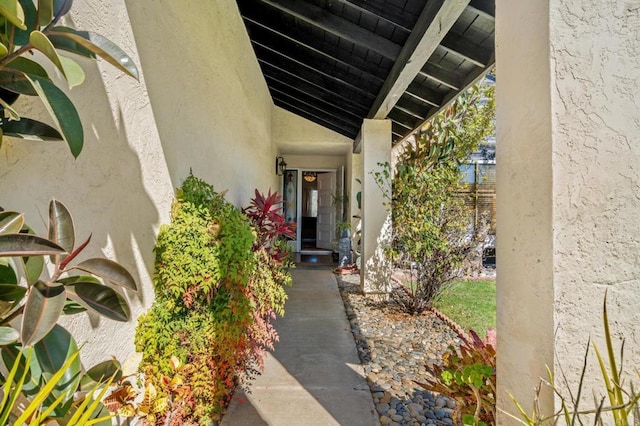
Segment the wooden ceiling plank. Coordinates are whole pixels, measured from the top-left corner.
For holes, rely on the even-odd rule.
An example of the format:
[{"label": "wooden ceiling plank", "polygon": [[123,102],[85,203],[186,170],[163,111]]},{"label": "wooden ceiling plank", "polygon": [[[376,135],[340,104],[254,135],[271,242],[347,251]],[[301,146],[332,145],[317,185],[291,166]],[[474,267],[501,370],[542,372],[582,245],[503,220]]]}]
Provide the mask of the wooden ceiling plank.
[{"label": "wooden ceiling plank", "polygon": [[486,67],[491,56],[491,52],[489,50],[478,45],[472,44],[459,37],[457,37],[447,34],[440,44],[442,48],[472,63],[477,66],[482,68]]},{"label": "wooden ceiling plank", "polygon": [[442,100],[442,96],[431,90],[421,86],[415,83],[411,83],[408,87],[405,93],[425,103],[435,107],[439,107]]},{"label": "wooden ceiling plank", "polygon": [[389,23],[398,28],[402,31],[407,33],[411,33],[411,26],[407,24],[411,22],[413,15],[407,12],[405,15],[399,14],[394,14],[389,12],[389,7],[386,11],[384,7],[376,7],[371,1],[343,0],[333,0],[348,7]]},{"label": "wooden ceiling plank", "polygon": [[407,88],[421,71],[424,65],[436,49],[441,41],[468,5],[469,0],[432,0],[426,4],[413,30],[396,61],[390,73],[371,108],[368,115],[369,118],[382,119],[390,112]]},{"label": "wooden ceiling plank", "polygon": [[476,13],[482,16],[495,22],[495,0],[471,0],[469,6],[475,14]]},{"label": "wooden ceiling plank", "polygon": [[[279,72],[283,73],[292,78],[310,85],[335,97],[337,97],[347,102],[353,104],[357,108],[367,108],[364,105],[341,93],[335,92],[327,88],[322,85],[315,82],[309,80],[297,74],[291,72],[282,68],[264,61],[258,59],[259,63],[262,65],[273,68]],[[265,71],[263,67],[263,73],[268,74],[268,71]]]},{"label": "wooden ceiling plank", "polygon": [[395,60],[400,53],[402,47],[387,39],[369,31],[351,22],[330,13],[323,9],[306,2],[291,0],[261,0],[262,2],[291,15],[325,31],[364,47],[390,59]]},{"label": "wooden ceiling plank", "polygon": [[288,89],[298,93],[303,96],[309,97],[318,102],[322,103],[328,107],[326,108],[334,108],[338,109],[343,113],[352,117],[358,120],[362,120],[362,115],[356,113],[349,107],[347,105],[341,104],[334,99],[330,103],[328,100],[324,99],[315,92],[312,92],[308,90],[302,90],[301,88],[288,84],[270,76],[265,74],[265,78],[268,80],[268,84],[271,89],[275,85],[279,85],[287,87]]},{"label": "wooden ceiling plank", "polygon": [[454,80],[450,74],[437,67],[431,64],[426,63],[419,73],[423,76],[430,79],[435,81],[453,90],[458,91],[462,86],[462,84]]},{"label": "wooden ceiling plank", "polygon": [[332,60],[348,68],[357,70],[363,74],[366,77],[379,82],[383,83],[385,80],[363,69],[354,61],[348,62],[338,58],[334,55],[319,49],[281,32],[265,24],[251,18],[243,15],[243,19],[248,22],[270,32],[275,35],[289,41],[294,44],[324,57],[330,60]]},{"label": "wooden ceiling plank", "polygon": [[321,75],[326,78],[330,79],[349,87],[367,97],[374,97],[374,95],[369,91],[341,78],[323,71],[317,67],[307,64],[289,56],[284,53],[270,47],[254,40],[251,40],[253,44],[267,50],[272,53],[277,55],[302,67],[312,73],[315,73]]},{"label": "wooden ceiling plank", "polygon": [[[293,110],[298,111],[298,115],[302,116],[318,123],[318,121],[326,124],[322,125],[342,134],[346,135],[352,139],[357,132],[357,130],[346,128],[324,118],[318,116],[298,106],[294,105],[276,96],[272,98],[279,103],[285,105]],[[311,119],[312,116],[315,120]],[[336,130],[338,129],[342,131]]]}]

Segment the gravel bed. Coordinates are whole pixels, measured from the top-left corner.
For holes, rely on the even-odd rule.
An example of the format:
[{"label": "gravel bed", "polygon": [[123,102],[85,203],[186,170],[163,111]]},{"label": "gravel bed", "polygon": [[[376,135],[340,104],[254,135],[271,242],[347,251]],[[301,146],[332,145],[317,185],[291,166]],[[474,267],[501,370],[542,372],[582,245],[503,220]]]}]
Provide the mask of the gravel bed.
[{"label": "gravel bed", "polygon": [[459,339],[454,331],[443,321],[430,312],[416,316],[407,315],[391,302],[380,303],[359,294],[359,275],[337,275],[338,284],[360,357],[379,417],[381,425],[453,425],[452,415],[455,403],[442,395],[435,395],[419,386],[416,382],[425,382],[426,374],[425,365],[439,363],[442,355],[450,345],[459,345]]}]

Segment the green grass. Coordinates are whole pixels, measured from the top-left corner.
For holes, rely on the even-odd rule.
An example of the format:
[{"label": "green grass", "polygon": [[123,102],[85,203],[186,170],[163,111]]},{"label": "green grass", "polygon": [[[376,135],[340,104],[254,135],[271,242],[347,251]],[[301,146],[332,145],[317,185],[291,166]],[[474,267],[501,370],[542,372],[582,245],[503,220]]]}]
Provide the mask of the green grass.
[{"label": "green grass", "polygon": [[434,307],[441,311],[459,325],[466,331],[472,328],[482,339],[486,335],[486,331],[488,327],[496,328],[496,283],[494,279],[488,281],[456,281],[444,287],[442,291],[436,298],[433,303]]}]

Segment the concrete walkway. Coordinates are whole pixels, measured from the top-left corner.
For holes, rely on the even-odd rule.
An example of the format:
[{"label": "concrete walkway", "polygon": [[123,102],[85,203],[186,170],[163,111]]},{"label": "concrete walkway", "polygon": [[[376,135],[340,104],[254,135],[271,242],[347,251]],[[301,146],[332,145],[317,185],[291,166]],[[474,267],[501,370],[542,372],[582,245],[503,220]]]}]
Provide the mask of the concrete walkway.
[{"label": "concrete walkway", "polygon": [[356,425],[369,426],[379,424],[374,409],[373,400],[360,365],[354,341],[334,276],[329,269],[307,269],[299,268],[292,271],[294,286],[288,290],[289,299],[285,307],[286,315],[274,323],[281,337],[273,352],[268,355],[265,361],[265,371],[253,382],[250,393],[237,392],[221,424],[228,426],[251,425],[272,425],[277,426],[300,425],[308,426],[323,425]]}]

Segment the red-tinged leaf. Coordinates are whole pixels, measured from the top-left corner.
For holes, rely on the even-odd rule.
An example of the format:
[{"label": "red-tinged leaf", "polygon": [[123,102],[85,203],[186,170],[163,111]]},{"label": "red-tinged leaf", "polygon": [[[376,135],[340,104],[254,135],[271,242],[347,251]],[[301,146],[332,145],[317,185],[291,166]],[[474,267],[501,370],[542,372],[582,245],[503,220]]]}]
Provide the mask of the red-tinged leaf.
[{"label": "red-tinged leaf", "polygon": [[[49,203],[49,217],[48,236],[49,240],[63,247],[67,253],[72,253],[75,243],[75,235],[73,221],[70,213],[64,204],[54,199]],[[51,261],[57,263],[61,260],[64,260],[65,256],[60,256],[55,259],[52,257]]]},{"label": "red-tinged leaf", "polygon": [[79,264],[74,266],[73,269],[78,269],[95,275],[114,285],[132,290],[137,292],[137,286],[134,279],[124,267],[113,261],[101,258],[94,258],[83,261]]},{"label": "red-tinged leaf", "polygon": [[0,236],[0,257],[28,256],[49,255],[65,254],[64,248],[46,239],[34,235],[24,234],[5,234]]},{"label": "red-tinged leaf", "polygon": [[99,314],[116,321],[125,322],[130,319],[130,310],[125,298],[113,289],[103,285],[91,283],[76,283],[65,286],[68,297],[89,309]]},{"label": "red-tinged leaf", "polygon": [[56,324],[61,314],[66,300],[65,289],[63,285],[49,286],[39,280],[29,292],[25,306],[22,320],[21,335],[21,341],[24,346],[29,346],[35,344],[45,336]]}]

